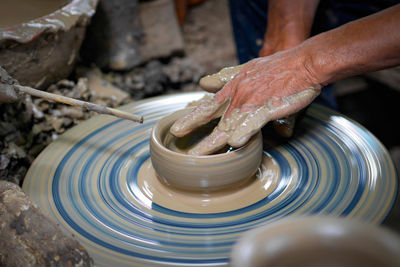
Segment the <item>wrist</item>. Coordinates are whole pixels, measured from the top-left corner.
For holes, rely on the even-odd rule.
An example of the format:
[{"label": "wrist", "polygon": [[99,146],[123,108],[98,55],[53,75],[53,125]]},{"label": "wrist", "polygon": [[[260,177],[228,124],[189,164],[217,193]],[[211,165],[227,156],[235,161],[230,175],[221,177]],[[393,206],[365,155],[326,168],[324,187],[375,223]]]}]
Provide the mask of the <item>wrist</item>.
[{"label": "wrist", "polygon": [[312,83],[324,86],[337,80],[338,74],[345,72],[347,67],[348,67],[347,60],[340,58],[344,55],[337,53],[339,48],[335,45],[333,40],[329,40],[324,34],[320,34],[303,42],[299,47],[300,53],[303,59],[303,65],[309,79]]},{"label": "wrist", "polygon": [[306,83],[314,87],[322,86],[328,84],[324,81],[328,80],[325,78],[329,75],[328,73],[329,71],[325,69],[325,65],[319,62],[320,58],[316,56],[313,49],[311,49],[306,45],[307,41],[300,45],[290,50],[294,55],[297,61],[298,69],[302,74]]}]

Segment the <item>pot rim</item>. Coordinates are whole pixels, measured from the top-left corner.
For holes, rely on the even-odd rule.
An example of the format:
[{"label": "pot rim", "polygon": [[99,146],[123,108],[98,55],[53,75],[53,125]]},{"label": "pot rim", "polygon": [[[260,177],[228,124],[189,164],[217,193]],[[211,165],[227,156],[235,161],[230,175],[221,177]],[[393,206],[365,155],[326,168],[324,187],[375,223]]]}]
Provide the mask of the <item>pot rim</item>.
[{"label": "pot rim", "polygon": [[[170,118],[177,113],[183,113],[188,112],[194,108],[184,108],[186,109],[179,110],[163,118],[156,122],[152,129],[151,136],[151,143],[155,145],[160,152],[186,161],[189,160],[195,161],[196,160],[207,160],[211,159],[216,160],[223,161],[235,159],[239,154],[250,153],[250,151],[253,151],[254,147],[258,145],[258,135],[261,135],[261,132],[256,133],[244,146],[237,148],[230,152],[226,153],[207,155],[192,155],[180,153],[169,149],[165,147],[162,141],[162,133],[165,129],[164,127],[162,130],[160,124],[162,120],[166,120]],[[168,122],[166,127],[171,127],[174,121],[170,121],[172,122]]]},{"label": "pot rim", "polygon": [[14,41],[20,43],[27,43],[37,38],[42,32],[50,32],[67,31],[77,24],[86,25],[91,17],[94,15],[98,0],[71,0],[65,5],[52,13],[37,18],[29,21],[7,27],[0,28],[0,44],[7,41]]}]

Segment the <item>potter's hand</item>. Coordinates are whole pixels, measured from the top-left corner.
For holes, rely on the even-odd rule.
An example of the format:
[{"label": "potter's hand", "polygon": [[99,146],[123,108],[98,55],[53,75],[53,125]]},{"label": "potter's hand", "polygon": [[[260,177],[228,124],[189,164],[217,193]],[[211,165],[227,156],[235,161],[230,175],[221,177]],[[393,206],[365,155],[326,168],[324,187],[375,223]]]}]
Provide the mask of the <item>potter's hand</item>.
[{"label": "potter's hand", "polygon": [[[300,44],[309,37],[315,13],[319,0],[300,0],[296,1],[286,0],[269,0],[267,30],[264,37],[264,41],[262,47],[259,52],[259,56],[262,57],[269,56],[277,52],[292,48]],[[291,137],[293,134],[297,115],[297,113],[291,115],[272,122],[275,132],[284,137]]]},{"label": "potter's hand", "polygon": [[[222,117],[218,125],[211,134],[194,147],[189,153],[194,154],[210,154],[227,144],[236,147],[242,146],[269,121],[278,119],[294,113],[308,105],[319,94],[321,86],[311,76],[300,57],[297,57],[297,49],[290,49],[267,57],[255,59],[243,65],[228,70],[230,75],[235,77],[230,81],[213,97],[202,100],[199,104],[191,113],[175,122],[170,131],[176,136],[180,137],[185,135],[199,126],[204,124],[217,117]],[[202,80],[200,85],[207,89],[213,90],[221,80],[222,76],[227,77],[221,73]]]},{"label": "potter's hand", "polygon": [[396,5],[378,13],[344,25],[338,28],[315,36],[305,41],[299,46],[265,57],[255,59],[247,63],[242,68],[235,78],[228,83],[210,100],[205,100],[189,114],[175,123],[171,128],[171,132],[177,136],[181,136],[212,119],[222,115],[222,119],[211,135],[202,140],[191,152],[195,154],[206,154],[211,153],[227,143],[235,147],[242,146],[256,132],[269,121],[295,113],[309,104],[319,94],[321,86],[343,78],[394,66],[400,65],[400,31],[398,26],[400,22],[400,5]]},{"label": "potter's hand", "polygon": [[[220,90],[223,86],[234,78],[246,64],[242,64],[237,66],[224,68],[216,74],[206,76],[201,79],[199,83],[203,90],[213,93],[215,93]],[[277,120],[273,121],[273,127],[276,133],[283,137],[291,137],[293,133],[296,120],[297,113],[286,117],[281,118]]]},{"label": "potter's hand", "polygon": [[13,85],[18,83],[18,82],[11,77],[10,77],[4,69],[0,67],[0,103],[11,103],[16,101],[19,99],[19,95],[15,90]]}]

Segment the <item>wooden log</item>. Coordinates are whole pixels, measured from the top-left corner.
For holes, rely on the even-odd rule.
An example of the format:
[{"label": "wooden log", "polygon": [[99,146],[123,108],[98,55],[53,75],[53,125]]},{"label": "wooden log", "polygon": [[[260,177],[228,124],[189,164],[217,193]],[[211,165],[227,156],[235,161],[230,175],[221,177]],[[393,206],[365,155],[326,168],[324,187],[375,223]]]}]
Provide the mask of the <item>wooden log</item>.
[{"label": "wooden log", "polygon": [[87,252],[73,237],[64,233],[59,226],[44,215],[39,209],[25,194],[20,187],[15,184],[5,181],[0,181],[0,266],[92,266],[92,261]]}]

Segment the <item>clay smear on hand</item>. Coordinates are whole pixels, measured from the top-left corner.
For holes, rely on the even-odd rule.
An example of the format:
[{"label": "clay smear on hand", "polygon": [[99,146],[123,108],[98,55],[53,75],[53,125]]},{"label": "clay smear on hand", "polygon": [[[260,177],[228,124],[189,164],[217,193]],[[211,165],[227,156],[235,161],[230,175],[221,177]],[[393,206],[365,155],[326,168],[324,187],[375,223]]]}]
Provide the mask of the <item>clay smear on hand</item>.
[{"label": "clay smear on hand", "polygon": [[[245,64],[229,67],[224,68],[216,74],[208,75],[202,78],[199,83],[200,87],[206,91],[210,92],[215,93],[220,90],[223,86],[234,78],[243,68]],[[296,113],[283,118],[281,118],[273,122],[274,129],[280,136],[285,137],[291,137],[293,133],[296,120]]]},{"label": "clay smear on hand", "polygon": [[36,1],[28,0],[2,0],[2,5],[0,11],[0,17],[2,18],[0,22],[0,26],[1,28],[15,25],[50,14],[59,9],[66,4],[72,1],[60,0],[54,0],[50,1],[46,0],[34,0]]},{"label": "clay smear on hand", "polygon": [[277,99],[269,99],[268,103],[262,106],[246,107],[247,111],[243,112],[238,109],[233,110],[231,114],[227,118],[223,118],[218,126],[219,130],[227,132],[230,137],[228,143],[234,147],[238,147],[243,145],[248,141],[250,137],[262,128],[267,122],[281,118],[288,114],[295,113],[305,105],[309,103],[319,94],[319,90],[307,89],[300,92],[289,96]]},{"label": "clay smear on hand", "polygon": [[178,120],[171,126],[170,131],[172,134],[178,137],[181,137],[189,133],[200,126],[204,125],[214,119],[220,117],[224,114],[226,110],[229,105],[228,101],[221,103],[215,103],[213,95],[206,95],[199,101],[195,103],[191,104],[191,106],[195,107],[193,111],[187,115],[182,118]]},{"label": "clay smear on hand", "polygon": [[[227,117],[223,117],[210,135],[205,138],[189,151],[188,154],[199,155],[205,155],[213,153],[228,144],[236,148],[242,146],[269,121],[281,118],[289,114],[292,114],[298,111],[303,107],[309,104],[319,93],[319,88],[311,88],[289,96],[279,99],[271,99],[262,106],[255,105],[253,106],[246,106],[246,112],[239,109],[234,109]],[[230,101],[228,100],[220,104],[215,102],[213,98],[208,97],[200,101],[199,105],[190,113],[186,116],[176,121],[169,131],[176,136],[183,136],[199,126],[203,125],[211,120],[221,116],[225,113]]]},{"label": "clay smear on hand", "polygon": [[238,66],[228,67],[224,68],[216,74],[208,75],[200,79],[199,83],[200,87],[206,91],[214,93],[221,89],[225,84],[231,80],[240,72],[244,65],[236,65]]},{"label": "clay smear on hand", "polygon": [[[210,134],[217,125],[219,121],[213,120],[208,123],[204,125],[198,127],[188,134],[182,137],[177,137],[169,133],[165,137],[163,141],[164,146],[173,151],[180,153],[186,154],[190,154],[189,151],[199,143],[203,139]],[[234,149],[226,144],[223,148],[213,153],[215,154],[228,153]]]}]

